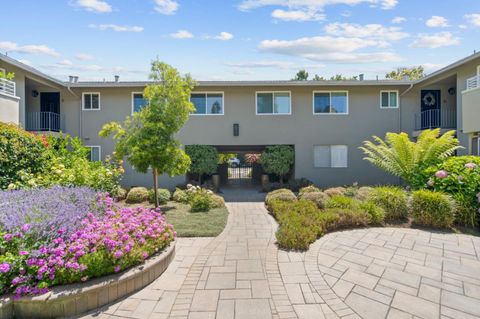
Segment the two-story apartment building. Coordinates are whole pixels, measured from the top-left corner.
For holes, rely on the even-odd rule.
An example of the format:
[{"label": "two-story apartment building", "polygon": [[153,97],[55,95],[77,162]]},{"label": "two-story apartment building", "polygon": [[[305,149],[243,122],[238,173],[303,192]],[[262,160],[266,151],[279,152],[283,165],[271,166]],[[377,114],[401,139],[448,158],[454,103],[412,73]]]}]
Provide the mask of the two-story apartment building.
[{"label": "two-story apartment building", "polygon": [[[178,134],[183,145],[200,144],[214,145],[221,152],[260,152],[265,146],[278,144],[293,145],[295,152],[294,177],[306,177],[321,186],[333,186],[358,182],[362,184],[394,183],[398,181],[365,161],[358,147],[373,135],[383,137],[386,132],[406,132],[413,136],[428,128],[455,129],[463,148],[459,154],[479,154],[480,110],[480,53],[475,53],[417,81],[373,80],[335,81],[200,81],[190,97],[197,110]],[[0,121],[20,123],[26,130],[47,133],[64,132],[81,138],[86,146],[90,147],[92,160],[102,159],[114,150],[113,140],[99,138],[98,133],[103,124],[112,121],[121,121],[144,105],[142,91],[149,82],[123,82],[118,80],[101,82],[83,82],[74,77],[65,82],[51,77],[8,56],[0,55],[0,69],[16,73],[13,82],[0,78]],[[150,186],[150,176],[136,173],[128,164],[123,182],[125,186],[140,185]],[[183,176],[171,178],[165,176],[160,179],[161,185],[171,187],[185,181]]]}]

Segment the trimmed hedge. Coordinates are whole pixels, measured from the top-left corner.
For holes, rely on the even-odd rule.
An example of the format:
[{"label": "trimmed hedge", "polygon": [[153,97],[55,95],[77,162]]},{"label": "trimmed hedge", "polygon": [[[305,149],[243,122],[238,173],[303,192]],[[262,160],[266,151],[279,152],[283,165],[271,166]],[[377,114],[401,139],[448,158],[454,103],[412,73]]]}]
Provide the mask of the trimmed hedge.
[{"label": "trimmed hedge", "polygon": [[369,194],[367,198],[376,205],[384,209],[385,213],[385,220],[389,221],[400,220],[406,220],[408,217],[408,197],[406,192],[400,188],[394,187],[384,186],[386,187],[377,187],[373,189]]},{"label": "trimmed hedge", "polygon": [[288,189],[283,188],[281,189],[275,190],[271,192],[266,195],[265,202],[267,206],[270,206],[273,200],[291,201],[295,201],[298,199],[292,191]]},{"label": "trimmed hedge", "polygon": [[314,192],[307,192],[298,197],[300,198],[298,199],[303,199],[308,200],[314,202],[317,206],[317,207],[321,209],[325,208],[325,205],[326,201],[330,198],[326,194],[320,191],[316,191]]},{"label": "trimmed hedge", "polygon": [[126,199],[126,203],[141,203],[149,200],[149,192],[147,188],[143,187],[135,187],[131,188],[127,195]]},{"label": "trimmed hedge", "polygon": [[347,190],[343,187],[336,187],[332,188],[329,188],[325,190],[324,189],[324,193],[331,197],[340,196],[344,196]]},{"label": "trimmed hedge", "polygon": [[225,202],[223,197],[219,195],[215,194],[212,194],[211,197],[211,207],[214,208],[220,208],[225,206]]},{"label": "trimmed hedge", "polygon": [[303,187],[299,190],[298,197],[301,198],[304,194],[309,193],[316,192],[320,192],[321,190],[315,186],[314,185],[310,185],[310,186]]},{"label": "trimmed hedge", "polygon": [[447,228],[451,227],[455,219],[455,213],[454,215],[455,208],[452,199],[447,195],[443,193],[426,190],[420,190],[413,192],[411,203],[412,215],[416,224],[440,228]]},{"label": "trimmed hedge", "polygon": [[206,192],[200,191],[195,193],[192,197],[190,201],[191,211],[194,212],[208,212],[212,207],[212,200],[211,195]]},{"label": "trimmed hedge", "polygon": [[185,190],[179,189],[181,188],[176,188],[172,196],[173,201],[181,203],[188,203],[188,196]]},{"label": "trimmed hedge", "polygon": [[[157,195],[159,203],[160,205],[165,204],[170,200],[171,196],[171,194],[169,190],[168,189],[164,189],[158,188],[157,191]],[[154,191],[155,190],[151,189],[149,191],[149,202],[151,203],[155,203],[155,196]]]}]

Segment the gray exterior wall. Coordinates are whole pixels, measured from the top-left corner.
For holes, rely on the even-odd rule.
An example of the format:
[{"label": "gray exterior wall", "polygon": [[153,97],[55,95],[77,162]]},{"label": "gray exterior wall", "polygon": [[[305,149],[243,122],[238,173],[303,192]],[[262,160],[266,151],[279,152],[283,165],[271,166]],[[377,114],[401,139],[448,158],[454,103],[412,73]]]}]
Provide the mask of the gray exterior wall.
[{"label": "gray exterior wall", "polygon": [[[182,144],[205,144],[217,146],[232,146],[288,144],[295,146],[295,163],[294,172],[296,178],[306,177],[322,187],[344,185],[356,182],[363,184],[375,184],[398,183],[398,179],[387,174],[363,160],[363,154],[358,148],[364,140],[371,139],[373,134],[382,137],[388,132],[400,132],[415,133],[415,114],[420,112],[420,90],[425,89],[440,89],[442,93],[442,107],[457,109],[458,137],[465,148],[460,154],[471,153],[470,141],[473,134],[463,132],[462,109],[462,92],[465,88],[466,79],[475,75],[480,58],[434,76],[414,85],[341,85],[337,86],[307,85],[288,85],[268,86],[233,84],[222,86],[200,86],[195,89],[200,92],[224,92],[224,115],[207,116],[193,115],[178,135]],[[101,146],[102,159],[114,151],[113,140],[98,137],[98,132],[105,123],[112,121],[122,121],[132,112],[132,92],[142,92],[144,87],[109,84],[111,87],[81,87],[72,83],[73,88],[68,89],[69,84],[62,86],[0,61],[0,67],[16,73],[17,95],[20,99],[19,106],[20,123],[25,123],[25,112],[39,111],[39,99],[31,96],[32,89],[42,92],[60,92],[61,103],[60,108],[65,120],[64,127],[66,133],[81,137],[87,146]],[[339,90],[348,92],[349,111],[347,115],[313,115],[313,92],[318,90],[331,91]],[[291,115],[256,115],[256,91],[291,91]],[[314,145],[348,145],[348,168],[314,168]],[[127,163],[123,184],[128,187],[139,185],[151,186],[151,174],[137,174]],[[398,90],[400,94],[400,109],[380,109],[380,90]],[[82,92],[99,92],[101,96],[101,110],[82,111]],[[159,181],[161,186],[171,188],[186,180],[183,176],[172,178],[163,175]],[[241,134],[237,137],[233,136],[233,123],[239,123]],[[446,93],[451,86],[456,86],[457,92],[454,96]],[[480,118],[480,109],[472,112]]]}]

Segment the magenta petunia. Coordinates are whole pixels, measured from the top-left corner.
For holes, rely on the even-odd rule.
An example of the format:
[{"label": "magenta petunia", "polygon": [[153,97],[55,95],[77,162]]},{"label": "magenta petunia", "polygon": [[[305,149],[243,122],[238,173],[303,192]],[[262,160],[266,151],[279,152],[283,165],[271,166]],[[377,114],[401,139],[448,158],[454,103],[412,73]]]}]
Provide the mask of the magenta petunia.
[{"label": "magenta petunia", "polygon": [[10,263],[4,262],[0,264],[0,273],[6,273],[10,271],[11,267]]}]

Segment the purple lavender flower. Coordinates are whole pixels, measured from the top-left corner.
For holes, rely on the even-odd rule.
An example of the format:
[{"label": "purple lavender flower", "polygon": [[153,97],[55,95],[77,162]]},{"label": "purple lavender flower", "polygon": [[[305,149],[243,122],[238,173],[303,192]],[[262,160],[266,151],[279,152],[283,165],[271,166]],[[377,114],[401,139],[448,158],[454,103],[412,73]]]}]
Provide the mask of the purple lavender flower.
[{"label": "purple lavender flower", "polygon": [[26,224],[22,225],[20,229],[21,229],[22,233],[23,231],[24,233],[29,231],[31,227],[30,224]]},{"label": "purple lavender flower", "polygon": [[13,234],[7,233],[6,235],[5,233],[3,237],[5,241],[10,242],[12,240],[13,236]]},{"label": "purple lavender flower", "polygon": [[10,271],[11,267],[10,263],[4,262],[0,264],[0,273],[6,273]]}]

